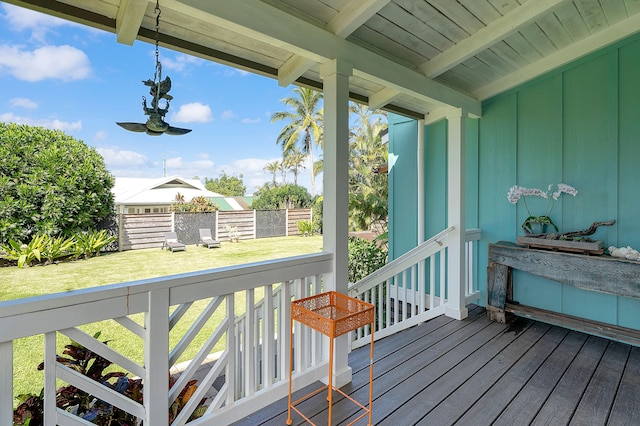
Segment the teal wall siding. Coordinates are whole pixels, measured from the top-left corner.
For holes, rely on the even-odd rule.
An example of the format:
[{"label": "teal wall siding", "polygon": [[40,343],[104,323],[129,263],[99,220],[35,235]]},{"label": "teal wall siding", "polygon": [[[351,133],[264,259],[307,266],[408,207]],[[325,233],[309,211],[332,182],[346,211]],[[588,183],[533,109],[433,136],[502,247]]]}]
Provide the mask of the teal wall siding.
[{"label": "teal wall siding", "polygon": [[389,153],[388,157],[389,173],[389,259],[395,259],[417,245],[417,182],[415,178],[417,174],[417,163],[416,159],[417,147],[417,121],[396,115],[390,114],[388,119],[389,127],[394,129],[389,134]]},{"label": "teal wall siding", "polygon": [[[524,231],[519,227],[529,214],[522,202],[512,206],[506,198],[509,187],[516,185],[546,189],[547,185],[564,182],[577,188],[577,197],[563,195],[549,214],[562,232],[584,229],[596,221],[618,220],[615,226],[599,228],[593,238],[605,241],[605,245],[640,247],[640,77],[640,37],[633,37],[494,98],[483,102],[483,118],[467,122],[467,228],[478,227],[483,230],[478,252],[478,280],[483,302],[485,297],[488,243],[513,240]],[[515,299],[524,304],[614,324],[640,329],[640,300],[580,290],[520,272],[514,272]],[[443,229],[446,224],[446,122],[438,122],[426,128],[425,225],[427,237]],[[401,183],[416,179],[403,168],[390,171],[395,188],[405,188]],[[390,120],[390,132],[396,150],[407,141],[400,137],[394,121]],[[547,203],[538,198],[529,203],[531,214],[543,214]],[[408,213],[405,209],[402,220],[396,220],[394,230],[404,229]],[[394,188],[390,188],[391,204],[396,201]],[[397,119],[406,127],[409,121]],[[411,141],[415,150],[415,135]],[[411,248],[404,244],[402,250]]]}]

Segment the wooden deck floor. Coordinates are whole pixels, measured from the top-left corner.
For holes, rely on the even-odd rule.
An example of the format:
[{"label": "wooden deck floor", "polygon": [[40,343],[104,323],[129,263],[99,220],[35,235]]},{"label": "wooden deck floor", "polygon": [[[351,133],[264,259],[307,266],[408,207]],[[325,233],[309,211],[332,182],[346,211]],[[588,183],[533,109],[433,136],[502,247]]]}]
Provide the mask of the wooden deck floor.
[{"label": "wooden deck floor", "polygon": [[[373,396],[373,424],[378,425],[474,425],[640,425],[640,348],[521,318],[507,325],[487,321],[485,309],[474,308],[467,319],[460,321],[440,317],[379,341],[375,343]],[[349,354],[354,380],[342,389],[360,402],[368,401],[369,349],[364,347]],[[286,398],[234,424],[238,426],[286,425]],[[322,393],[297,406],[317,425],[327,425],[326,394]],[[335,395],[333,409],[333,425],[346,425],[361,413],[353,403]],[[294,425],[306,424],[298,414],[292,414]],[[318,384],[298,392],[299,397],[322,385]],[[366,420],[361,420],[358,425],[366,424]]]}]

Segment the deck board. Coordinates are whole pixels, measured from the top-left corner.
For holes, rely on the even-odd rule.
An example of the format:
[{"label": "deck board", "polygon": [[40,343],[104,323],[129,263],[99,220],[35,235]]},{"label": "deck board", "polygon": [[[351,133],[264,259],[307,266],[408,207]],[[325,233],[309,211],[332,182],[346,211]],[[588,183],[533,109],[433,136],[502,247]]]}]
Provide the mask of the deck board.
[{"label": "deck board", "polygon": [[[500,324],[487,320],[485,309],[475,307],[463,322],[440,317],[376,342],[374,355],[373,418],[375,425],[511,425],[515,424],[554,425],[636,424],[640,413],[640,348],[527,319],[511,324]],[[341,389],[362,403],[368,402],[369,348],[365,346],[352,352],[348,360],[353,372],[352,382]],[[285,398],[233,424],[237,426],[284,425],[287,418],[287,402]],[[324,392],[298,405],[299,409],[317,425],[326,425],[328,414],[326,396]],[[334,425],[346,425],[362,413],[352,402],[335,393],[332,414]],[[298,396],[305,395],[322,384],[316,383],[298,392]],[[292,416],[294,425],[306,424],[295,412]],[[363,418],[357,425],[367,424]]]}]

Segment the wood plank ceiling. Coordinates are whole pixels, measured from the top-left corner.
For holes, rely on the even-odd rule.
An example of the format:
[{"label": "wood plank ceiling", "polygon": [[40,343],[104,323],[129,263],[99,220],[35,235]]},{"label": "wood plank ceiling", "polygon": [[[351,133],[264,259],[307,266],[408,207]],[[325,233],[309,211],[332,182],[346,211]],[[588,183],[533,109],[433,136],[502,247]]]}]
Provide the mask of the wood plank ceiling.
[{"label": "wood plank ceiling", "polygon": [[[320,65],[333,59],[345,60],[352,65],[351,94],[354,100],[415,117],[427,117],[427,121],[437,120],[452,108],[461,108],[473,116],[481,116],[480,102],[544,73],[635,33],[640,29],[640,0],[242,0],[222,1],[200,0],[160,0],[161,16],[161,44],[169,48],[271,77],[284,86],[294,83],[321,89]],[[113,41],[131,45],[135,40],[152,41],[154,37],[156,0],[5,0],[11,3],[113,32],[117,35]]]}]

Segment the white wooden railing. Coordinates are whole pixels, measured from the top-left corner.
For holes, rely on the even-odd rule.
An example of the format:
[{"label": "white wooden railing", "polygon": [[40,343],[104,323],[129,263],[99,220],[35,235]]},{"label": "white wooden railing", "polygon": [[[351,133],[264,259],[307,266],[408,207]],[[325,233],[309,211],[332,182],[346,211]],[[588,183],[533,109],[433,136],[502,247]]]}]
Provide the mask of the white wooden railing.
[{"label": "white wooden railing", "polygon": [[[289,313],[291,299],[315,294],[322,291],[323,276],[331,273],[332,254],[322,253],[279,260],[139,281],[0,303],[0,425],[12,425],[13,399],[14,363],[13,352],[15,339],[44,334],[44,373],[45,425],[90,425],[87,421],[55,407],[56,389],[62,382],[73,385],[138,417],[147,425],[166,425],[169,407],[191,379],[198,379],[198,389],[172,424],[228,424],[287,395],[289,359]],[[143,379],[145,401],[141,404],[88,378],[56,361],[56,345],[61,338],[68,344],[66,336],[117,365],[120,370]],[[327,361],[322,358],[323,339],[313,331],[302,328],[295,330],[294,386],[301,387],[327,376]],[[115,321],[123,328],[123,335],[140,337],[131,339],[131,345],[139,344],[144,360],[141,364],[120,353],[81,330],[81,326],[106,320]],[[219,318],[191,361],[182,366],[179,378],[169,390],[168,373],[179,358],[193,343],[195,338],[215,317]],[[169,334],[185,315],[195,319],[173,347],[169,345]],[[188,422],[188,418],[202,398],[207,398],[208,409],[204,417]],[[246,306],[234,306],[238,295],[245,295]],[[216,395],[208,395],[215,381],[218,389]],[[140,313],[145,319],[131,318]]]},{"label": "white wooden railing", "polygon": [[[449,282],[447,275],[447,257],[448,237],[453,228],[448,228],[361,280],[349,286],[349,295],[376,305],[376,318],[374,338],[377,340],[427,320],[443,314],[446,308]],[[474,278],[475,246],[481,235],[479,228],[466,231],[466,276],[462,278],[465,285],[465,295],[467,304],[480,297]],[[370,340],[370,328],[364,327],[353,333],[352,344],[353,348],[368,344]]]},{"label": "white wooden railing", "polygon": [[[169,407],[191,379],[198,379],[198,389],[171,425],[209,425],[228,424],[286,396],[288,389],[290,301],[322,292],[325,275],[332,273],[332,253],[322,253],[278,260],[113,285],[0,303],[0,425],[12,424],[15,371],[13,354],[15,340],[29,336],[44,335],[44,376],[45,424],[82,425],[91,424],[55,407],[56,388],[64,381],[136,416],[148,425],[166,425]],[[443,313],[447,302],[446,253],[449,228],[354,285],[350,286],[350,295],[376,304],[376,340]],[[57,361],[56,352],[70,338],[117,365],[120,370],[143,379],[145,401],[141,404],[81,375]],[[320,334],[294,323],[294,389],[325,378],[327,373],[326,340]],[[138,336],[130,342],[138,345],[144,361],[136,361],[97,340],[81,329],[85,325],[107,320],[118,323],[126,336]],[[467,301],[471,302],[479,296],[473,280],[474,242],[481,236],[478,230],[467,231],[467,274],[465,278]],[[184,318],[194,318],[174,345],[169,345],[169,338]],[[352,348],[368,343],[371,330],[363,328],[354,336]],[[204,397],[208,408],[204,416],[188,423],[188,418]],[[193,348],[196,336],[206,328],[207,337],[200,347]],[[170,389],[167,371],[178,371],[178,379]],[[187,351],[196,354],[177,368],[178,359]],[[236,306],[236,299],[243,296],[246,301],[243,306]],[[217,393],[210,392],[215,381]]]}]

